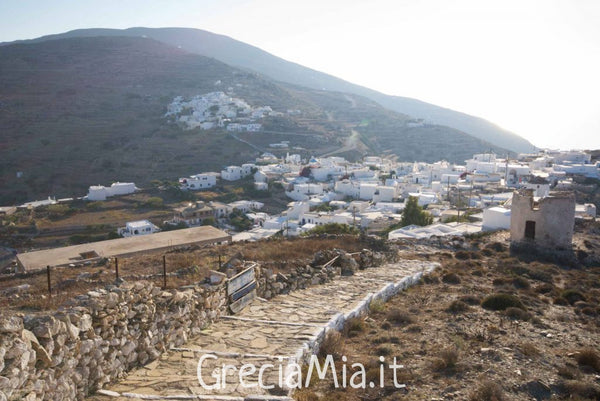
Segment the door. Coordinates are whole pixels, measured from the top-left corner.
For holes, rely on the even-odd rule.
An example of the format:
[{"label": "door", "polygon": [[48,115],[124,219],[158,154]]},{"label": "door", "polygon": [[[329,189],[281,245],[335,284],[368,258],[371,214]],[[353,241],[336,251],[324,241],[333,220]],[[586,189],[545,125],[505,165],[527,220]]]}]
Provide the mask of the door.
[{"label": "door", "polygon": [[527,239],[531,239],[531,240],[535,239],[535,226],[537,224],[533,221],[526,221],[525,230],[525,238]]}]

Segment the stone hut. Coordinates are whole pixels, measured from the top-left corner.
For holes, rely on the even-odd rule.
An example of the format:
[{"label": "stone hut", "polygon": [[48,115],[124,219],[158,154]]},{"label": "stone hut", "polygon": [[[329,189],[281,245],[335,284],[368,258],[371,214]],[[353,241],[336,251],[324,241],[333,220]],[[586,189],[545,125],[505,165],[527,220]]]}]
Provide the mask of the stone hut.
[{"label": "stone hut", "polygon": [[515,245],[524,244],[531,244],[542,248],[565,249],[571,249],[574,225],[575,209],[575,198],[573,192],[551,192],[548,196],[541,198],[534,197],[533,189],[522,189],[513,193],[511,212],[511,244]]}]

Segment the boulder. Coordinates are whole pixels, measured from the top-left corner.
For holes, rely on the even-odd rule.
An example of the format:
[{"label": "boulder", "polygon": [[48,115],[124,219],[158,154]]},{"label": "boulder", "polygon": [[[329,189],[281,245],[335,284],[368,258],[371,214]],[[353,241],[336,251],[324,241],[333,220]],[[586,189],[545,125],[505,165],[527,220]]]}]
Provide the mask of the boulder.
[{"label": "boulder", "polygon": [[20,332],[23,328],[23,321],[19,317],[13,316],[7,317],[0,317],[0,333],[13,333]]}]

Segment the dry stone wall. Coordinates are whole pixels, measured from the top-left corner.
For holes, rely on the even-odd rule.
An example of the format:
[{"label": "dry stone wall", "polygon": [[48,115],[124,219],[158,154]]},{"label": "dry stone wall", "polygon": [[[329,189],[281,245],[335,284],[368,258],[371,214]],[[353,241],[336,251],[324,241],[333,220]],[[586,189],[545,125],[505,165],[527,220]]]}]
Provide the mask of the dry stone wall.
[{"label": "dry stone wall", "polygon": [[107,287],[75,298],[73,306],[51,314],[36,314],[16,316],[3,316],[0,320],[0,400],[71,400],[80,399],[109,382],[120,377],[134,367],[150,362],[171,346],[180,346],[226,311],[226,298],[223,286],[198,285],[176,290],[165,291],[148,282],[136,282]]},{"label": "dry stone wall", "polygon": [[[133,283],[124,282],[75,297],[69,306],[58,311],[11,315],[4,313],[0,315],[0,400],[80,400],[106,384],[119,378],[135,367],[151,362],[171,347],[178,347],[227,312],[228,305],[224,282],[194,285],[166,291],[144,280]],[[338,262],[324,266],[320,263],[296,267],[284,274],[256,266],[256,275],[259,286],[258,295],[267,299],[279,294],[331,281],[334,277],[357,269],[380,264],[390,258],[366,250],[353,256],[339,250],[314,258],[318,263],[339,255]]]}]

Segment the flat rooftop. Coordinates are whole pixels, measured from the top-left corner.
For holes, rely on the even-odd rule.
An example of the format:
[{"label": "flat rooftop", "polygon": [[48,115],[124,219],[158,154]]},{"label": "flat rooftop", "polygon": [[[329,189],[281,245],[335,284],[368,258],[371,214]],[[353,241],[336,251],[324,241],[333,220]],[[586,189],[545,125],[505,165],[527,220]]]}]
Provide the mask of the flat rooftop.
[{"label": "flat rooftop", "polygon": [[162,232],[149,235],[129,237],[51,249],[17,254],[17,260],[22,269],[27,272],[42,269],[48,266],[64,266],[81,263],[87,260],[103,257],[118,257],[129,256],[140,253],[158,252],[162,250],[168,250],[182,246],[212,244],[231,240],[231,236],[225,232],[211,226],[202,226],[193,228]]}]

